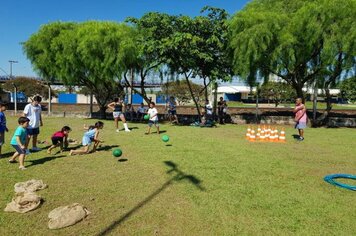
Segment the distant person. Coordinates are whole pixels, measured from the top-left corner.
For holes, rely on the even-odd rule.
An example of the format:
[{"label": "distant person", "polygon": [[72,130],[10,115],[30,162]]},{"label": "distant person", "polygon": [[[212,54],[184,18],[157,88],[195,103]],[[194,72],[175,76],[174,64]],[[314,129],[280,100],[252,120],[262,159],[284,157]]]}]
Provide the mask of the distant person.
[{"label": "distant person", "polygon": [[88,130],[84,133],[82,140],[82,144],[83,148],[78,150],[71,150],[69,154],[70,156],[78,154],[87,154],[89,153],[89,149],[92,143],[94,142],[94,146],[93,147],[92,152],[95,152],[98,145],[103,141],[99,139],[99,130],[104,128],[104,123],[100,121],[97,121],[94,126],[84,127]]},{"label": "distant person", "polygon": [[206,121],[211,120],[212,120],[213,110],[213,108],[210,102],[208,101],[210,100],[206,100],[205,103],[205,119]]},{"label": "distant person", "polygon": [[304,139],[304,130],[307,126],[307,119],[306,108],[304,104],[303,105],[302,100],[301,98],[297,98],[296,101],[296,105],[293,111],[295,114],[295,119],[296,125],[295,123],[295,128],[298,129],[299,135],[298,141],[303,141]]},{"label": "distant person", "polygon": [[168,104],[168,113],[170,121],[173,124],[174,123],[178,124],[179,123],[178,120],[176,108],[177,108],[177,102],[173,96],[171,96],[169,100],[167,106]]},{"label": "distant person", "polygon": [[2,150],[2,146],[5,142],[5,132],[9,132],[8,131],[6,120],[6,117],[4,111],[6,111],[7,107],[7,104],[5,103],[0,103],[0,156],[1,158]]},{"label": "distant person", "polygon": [[153,102],[150,103],[150,108],[149,108],[147,113],[149,116],[148,126],[148,130],[147,130],[146,134],[150,134],[152,125],[156,125],[155,126],[157,129],[157,134],[159,134],[159,129],[158,116],[158,112],[156,108],[155,107],[155,103]]},{"label": "distant person", "polygon": [[116,130],[116,132],[119,132],[119,127],[118,123],[120,118],[123,123],[123,125],[126,132],[130,132],[130,130],[128,128],[124,114],[125,106],[123,102],[123,101],[118,98],[115,98],[113,103],[107,104],[109,105],[107,106],[113,110],[113,114]]},{"label": "distant person", "polygon": [[[39,151],[42,149],[37,147],[37,139],[40,132],[40,126],[43,126],[42,115],[41,117],[42,108],[40,104],[42,100],[41,96],[35,95],[37,96],[34,96],[31,103],[26,105],[23,112],[23,116],[27,117],[30,121],[29,120],[29,125],[27,129],[28,138],[26,143],[26,147],[27,149],[32,136],[32,151]],[[26,153],[29,153],[28,149]]]},{"label": "distant person", "polygon": [[141,103],[139,108],[137,110],[137,119],[138,121],[142,121],[144,117],[145,113],[146,115],[147,109],[144,105],[144,103]]},{"label": "distant person", "polygon": [[128,120],[132,121],[133,120],[135,115],[135,111],[132,105],[131,104],[127,104],[125,111],[125,116]]},{"label": "distant person", "polygon": [[218,113],[219,123],[221,124],[225,124],[225,118],[224,109],[226,114],[226,108],[225,110],[226,103],[223,98],[224,97],[220,97],[219,100],[218,105],[217,103],[218,107]]},{"label": "distant person", "polygon": [[53,149],[57,147],[60,147],[60,152],[64,151],[63,150],[63,148],[67,148],[68,146],[68,136],[71,129],[69,126],[63,126],[61,130],[54,133],[51,138],[52,142],[52,145],[48,148],[47,153],[50,154]]},{"label": "distant person", "polygon": [[13,155],[11,159],[10,158],[9,163],[16,163],[16,158],[19,157],[19,169],[21,170],[25,170],[24,161],[26,154],[27,131],[27,130],[30,120],[26,117],[21,117],[17,120],[19,125],[15,131],[10,143],[14,148],[16,151]]}]

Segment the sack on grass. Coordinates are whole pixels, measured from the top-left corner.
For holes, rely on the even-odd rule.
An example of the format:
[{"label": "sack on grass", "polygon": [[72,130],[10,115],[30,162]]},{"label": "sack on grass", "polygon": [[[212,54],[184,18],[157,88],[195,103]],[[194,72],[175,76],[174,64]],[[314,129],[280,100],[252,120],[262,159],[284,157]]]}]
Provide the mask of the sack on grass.
[{"label": "sack on grass", "polygon": [[48,223],[49,230],[50,229],[58,229],[73,225],[85,218],[86,216],[90,214],[90,212],[83,206],[78,203],[73,203],[73,204],[66,206],[59,207],[51,211],[48,216],[50,219]]},{"label": "sack on grass", "polygon": [[14,185],[14,189],[16,193],[27,192],[33,192],[47,188],[47,185],[42,182],[44,181],[40,180],[38,180],[32,179],[25,182],[21,182],[17,183]]},{"label": "sack on grass", "polygon": [[41,203],[42,198],[35,193],[31,192],[23,192],[21,193],[17,193],[10,203],[9,202],[4,210],[4,211],[9,212],[14,212],[25,213],[35,209],[38,208]]}]

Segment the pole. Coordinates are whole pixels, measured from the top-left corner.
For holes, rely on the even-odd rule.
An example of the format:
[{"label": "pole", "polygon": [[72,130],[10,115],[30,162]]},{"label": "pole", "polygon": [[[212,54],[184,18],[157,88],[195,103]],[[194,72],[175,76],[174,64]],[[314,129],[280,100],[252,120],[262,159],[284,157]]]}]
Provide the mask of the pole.
[{"label": "pole", "polygon": [[[16,116],[17,113],[17,88],[15,84],[13,82],[14,90],[14,112]],[[14,79],[12,77],[12,64],[14,63],[18,63],[18,61],[10,60],[9,59],[10,67],[10,80]]]},{"label": "pole", "polygon": [[52,114],[51,113],[51,88],[49,83],[48,86],[48,96],[49,94],[48,98],[49,96],[48,109],[48,115]]},{"label": "pole", "polygon": [[132,106],[133,98],[133,86],[134,76],[133,69],[131,69],[131,81],[130,96],[130,103]]}]

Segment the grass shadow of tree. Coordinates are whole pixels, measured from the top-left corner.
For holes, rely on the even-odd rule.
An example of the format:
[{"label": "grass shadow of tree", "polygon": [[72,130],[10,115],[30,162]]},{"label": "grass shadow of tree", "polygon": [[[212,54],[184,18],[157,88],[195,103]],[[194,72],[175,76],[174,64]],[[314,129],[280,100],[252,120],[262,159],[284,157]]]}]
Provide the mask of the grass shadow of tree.
[{"label": "grass shadow of tree", "polygon": [[107,227],[96,235],[101,236],[106,235],[108,234],[129,218],[136,212],[141,208],[143,207],[151,201],[164,190],[168,187],[175,182],[186,180],[192,184],[196,187],[201,191],[205,191],[205,189],[201,184],[201,180],[200,180],[196,177],[194,175],[190,175],[186,174],[178,168],[177,164],[171,161],[164,161],[164,164],[171,168],[165,173],[169,174],[174,173],[174,177],[173,175],[169,180],[164,183],[163,183],[161,187],[157,189],[125,214],[123,215],[118,219],[113,222]]}]

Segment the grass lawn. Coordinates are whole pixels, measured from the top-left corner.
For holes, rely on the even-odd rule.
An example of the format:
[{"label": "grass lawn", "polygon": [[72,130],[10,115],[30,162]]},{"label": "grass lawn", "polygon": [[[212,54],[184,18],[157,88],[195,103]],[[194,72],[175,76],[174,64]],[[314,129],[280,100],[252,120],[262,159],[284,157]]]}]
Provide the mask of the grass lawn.
[{"label": "grass lawn", "polygon": [[[246,125],[227,125],[216,128],[202,128],[162,125],[161,130],[171,137],[167,147],[157,134],[144,135],[146,124],[128,124],[133,129],[131,133],[115,133],[112,121],[105,121],[105,126],[101,134],[105,141],[101,151],[88,155],[70,157],[59,154],[52,156],[43,151],[29,155],[26,161],[27,170],[23,171],[18,170],[18,164],[9,164],[6,157],[0,159],[0,205],[3,210],[14,194],[13,186],[17,182],[33,179],[42,179],[50,187],[37,193],[45,199],[39,209],[25,214],[0,212],[0,235],[124,235],[288,235],[292,234],[305,235],[354,235],[356,231],[356,192],[332,186],[322,180],[326,174],[341,173],[356,174],[356,130],[343,128],[335,129],[307,129],[304,142],[293,141],[292,135],[296,132],[290,127],[286,127],[287,143],[250,143],[244,139]],[[84,221],[64,229],[52,231],[47,228],[48,214],[54,208],[76,202],[84,205],[92,212]],[[44,118],[45,125],[42,129],[39,139],[50,141],[50,135],[65,125],[70,125],[73,130],[69,137],[81,140],[83,123],[92,124],[95,120],[65,118]],[[13,151],[9,146],[9,141],[16,126],[15,118],[8,117],[9,132],[3,149],[4,156]],[[110,154],[116,145],[124,151],[120,162]],[[355,185],[356,181],[343,181]]]}]

